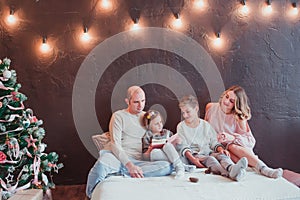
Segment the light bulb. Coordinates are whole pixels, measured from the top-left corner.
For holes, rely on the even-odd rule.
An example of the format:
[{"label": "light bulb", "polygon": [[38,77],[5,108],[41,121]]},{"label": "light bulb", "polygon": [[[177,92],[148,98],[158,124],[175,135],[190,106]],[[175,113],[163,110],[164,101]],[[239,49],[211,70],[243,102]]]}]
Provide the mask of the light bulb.
[{"label": "light bulb", "polygon": [[131,30],[138,30],[140,28],[139,23],[139,18],[134,18],[133,21],[134,22],[131,28]]},{"label": "light bulb", "polygon": [[140,28],[139,25],[134,23],[132,26],[131,30],[138,30]]},{"label": "light bulb", "polygon": [[296,16],[297,16],[299,12],[297,6],[298,5],[294,2],[293,4],[292,2],[292,7],[289,12],[289,13],[291,17]]},{"label": "light bulb", "polygon": [[249,9],[247,5],[242,5],[239,10],[239,13],[243,16],[247,16],[249,13]]},{"label": "light bulb", "polygon": [[49,44],[47,44],[47,40],[46,37],[43,37],[43,39],[42,43],[40,47],[41,52],[44,53],[45,53],[49,52],[50,48]]},{"label": "light bulb", "polygon": [[271,14],[273,10],[271,5],[271,1],[269,0],[266,2],[265,8],[264,6],[263,10],[263,14],[266,16],[270,15]]},{"label": "light bulb", "polygon": [[108,10],[112,8],[112,2],[109,0],[102,0],[101,5],[102,8]]},{"label": "light bulb", "polygon": [[81,36],[81,41],[86,42],[88,42],[91,38],[88,32],[88,31],[87,27],[84,27],[84,31]]},{"label": "light bulb", "polygon": [[182,26],[182,21],[178,13],[174,14],[175,16],[175,20],[173,22],[173,26],[176,28],[181,28]]},{"label": "light bulb", "polygon": [[17,20],[14,14],[14,10],[12,9],[11,8],[10,13],[7,18],[7,23],[10,25],[14,25],[15,24]]},{"label": "light bulb", "polygon": [[223,43],[221,38],[220,37],[220,33],[217,33],[216,37],[213,41],[213,44],[216,48],[220,48],[222,46],[222,42]]},{"label": "light bulb", "polygon": [[204,8],[205,7],[205,3],[204,0],[195,0],[194,3],[195,7],[199,9]]}]

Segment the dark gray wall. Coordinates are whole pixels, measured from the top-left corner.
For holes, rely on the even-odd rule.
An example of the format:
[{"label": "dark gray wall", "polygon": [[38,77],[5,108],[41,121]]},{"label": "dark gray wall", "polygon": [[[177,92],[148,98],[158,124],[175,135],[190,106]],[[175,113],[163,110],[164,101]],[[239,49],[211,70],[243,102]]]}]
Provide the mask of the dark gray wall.
[{"label": "dark gray wall", "polygon": [[[269,166],[287,168],[300,173],[299,151],[300,113],[300,36],[300,28],[299,17],[295,20],[288,19],[284,13],[290,7],[291,1],[271,1],[276,11],[271,18],[262,17],[260,11],[263,1],[251,1],[248,5],[252,8],[250,17],[240,18],[234,14],[239,2],[234,0],[229,1],[215,0],[209,1],[209,7],[203,11],[196,12],[192,6],[193,1],[163,1],[159,0],[145,1],[137,0],[113,2],[118,6],[111,12],[100,11],[96,1],[73,1],[45,0],[8,1],[0,0],[0,58],[8,57],[12,59],[12,68],[17,70],[19,81],[22,85],[21,91],[29,97],[25,105],[33,109],[38,118],[43,119],[46,132],[46,137],[44,142],[48,144],[48,150],[57,152],[65,166],[54,179],[57,184],[70,184],[85,183],[88,171],[95,161],[90,152],[90,146],[85,145],[84,136],[79,134],[74,122],[72,105],[73,89],[77,74],[85,59],[92,60],[94,56],[101,61],[101,51],[90,52],[117,34],[128,30],[127,24],[131,23],[131,17],[140,16],[140,22],[149,27],[171,28],[169,21],[172,17],[172,12],[180,12],[185,21],[186,26],[178,32],[196,41],[208,53],[199,52],[199,58],[211,58],[217,67],[226,88],[234,84],[239,84],[245,88],[250,99],[253,116],[249,123],[257,140],[255,151]],[[153,68],[158,63],[169,67],[181,75],[188,82],[200,101],[201,117],[203,117],[205,104],[212,100],[206,80],[190,61],[173,52],[160,49],[145,48],[131,51],[119,56],[107,66],[99,66],[95,63],[96,70],[106,68],[99,80],[91,80],[90,76],[84,77],[80,82],[95,82],[97,86],[94,102],[97,115],[96,119],[103,130],[107,130],[110,116],[112,112],[113,92],[122,76],[141,65],[152,63]],[[147,109],[156,104],[160,104],[168,114],[166,127],[174,131],[180,119],[180,112],[177,107],[178,102],[175,92],[166,85],[155,83],[141,84],[147,94]],[[226,37],[226,48],[221,51],[216,50],[209,44],[209,37],[219,31]],[[17,27],[8,27],[4,20],[11,5],[22,18]],[[37,49],[43,35],[47,36],[54,48],[50,56],[41,55]],[[88,44],[82,44],[75,35],[82,30],[83,23],[93,32],[94,39]],[[148,72],[141,68],[136,71],[135,77],[146,77]],[[94,119],[85,119],[86,127]],[[88,105],[84,102],[80,109],[84,110]],[[162,46],[167,46],[168,42],[166,37]],[[184,94],[184,88],[180,88],[179,82],[179,89]],[[124,40],[124,45],[134,45],[128,43]],[[106,51],[112,51],[108,45]],[[165,78],[173,79],[166,74]],[[183,47],[183,51],[190,51]],[[87,136],[95,133],[86,133]]]}]

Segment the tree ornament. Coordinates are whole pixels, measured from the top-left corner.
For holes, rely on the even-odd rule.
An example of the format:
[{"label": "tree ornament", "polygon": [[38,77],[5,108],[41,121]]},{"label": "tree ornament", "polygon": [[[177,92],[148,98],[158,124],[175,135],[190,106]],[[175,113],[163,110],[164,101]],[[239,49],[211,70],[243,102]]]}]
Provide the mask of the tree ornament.
[{"label": "tree ornament", "polygon": [[4,152],[0,151],[0,164],[6,163],[5,162],[7,157]]},{"label": "tree ornament", "polygon": [[29,127],[31,122],[30,121],[29,119],[24,119],[23,118],[22,123],[24,127],[24,128],[28,128]]},{"label": "tree ornament", "polygon": [[6,80],[10,79],[12,75],[11,71],[10,71],[6,69],[7,70],[4,70],[3,74],[3,78]]},{"label": "tree ornament", "polygon": [[29,137],[25,139],[28,144],[27,147],[28,149],[31,145],[36,151],[37,147],[35,143],[39,140],[33,138],[31,134]]},{"label": "tree ornament", "polygon": [[4,66],[10,66],[11,60],[10,59],[6,57],[6,58],[3,59],[3,62]]}]

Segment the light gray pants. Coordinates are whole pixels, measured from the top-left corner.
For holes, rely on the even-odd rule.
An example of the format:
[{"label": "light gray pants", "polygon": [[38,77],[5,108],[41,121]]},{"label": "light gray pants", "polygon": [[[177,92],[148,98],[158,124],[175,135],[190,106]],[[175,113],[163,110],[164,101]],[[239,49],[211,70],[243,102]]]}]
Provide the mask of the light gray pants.
[{"label": "light gray pants", "polygon": [[153,161],[168,161],[172,163],[173,164],[177,164],[179,160],[179,155],[174,146],[170,143],[166,143],[163,147],[162,149],[153,149],[150,154],[150,160]]},{"label": "light gray pants", "polygon": [[[197,158],[206,166],[204,167],[210,168],[211,172],[215,174],[220,174],[227,177],[229,176],[229,172],[228,170],[229,166],[234,165],[233,161],[227,156],[223,154],[219,153],[213,153],[210,155],[203,155],[199,154],[193,155]],[[185,157],[181,159],[183,159],[184,163],[188,164],[189,163],[187,159]]]}]

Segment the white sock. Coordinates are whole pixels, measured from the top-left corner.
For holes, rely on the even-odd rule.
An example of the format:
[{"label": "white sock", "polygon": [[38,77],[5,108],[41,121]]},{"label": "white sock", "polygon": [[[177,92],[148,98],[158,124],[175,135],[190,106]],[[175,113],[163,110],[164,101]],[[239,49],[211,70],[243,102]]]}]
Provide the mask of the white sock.
[{"label": "white sock", "polygon": [[183,164],[186,172],[193,172],[196,168],[196,166],[194,165]]},{"label": "white sock", "polygon": [[246,157],[241,158],[236,164],[235,164],[229,167],[229,177],[234,180],[239,181],[246,175],[246,170],[244,169],[246,169],[248,165],[248,161]]},{"label": "white sock", "polygon": [[173,164],[175,168],[176,176],[175,174],[175,179],[179,179],[184,177],[185,172],[185,168],[183,164],[179,158],[178,160],[176,160]]},{"label": "white sock", "polygon": [[264,162],[260,161],[259,161],[255,167],[262,175],[272,178],[278,178],[282,176],[283,172],[282,168],[280,168],[274,169],[267,166]]}]

